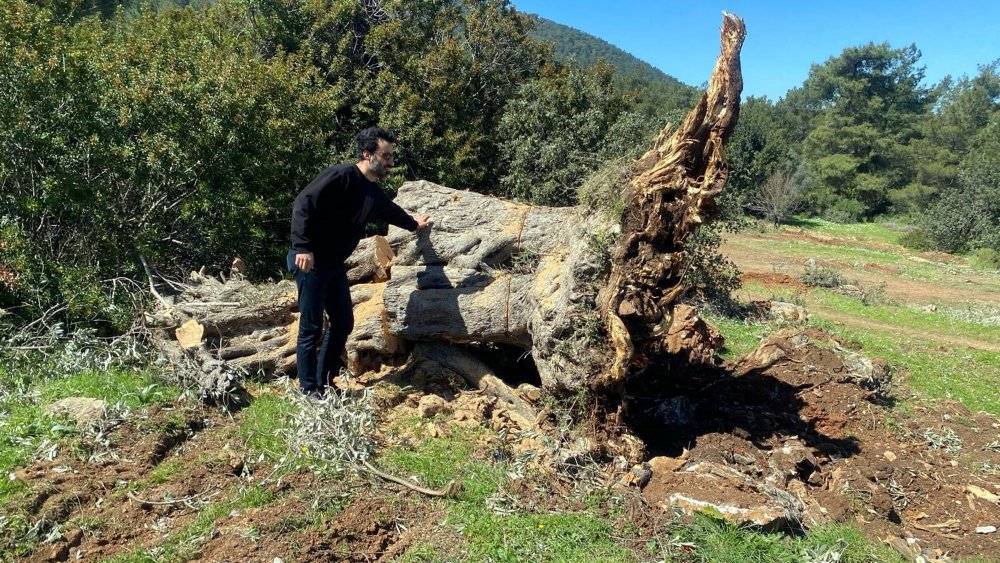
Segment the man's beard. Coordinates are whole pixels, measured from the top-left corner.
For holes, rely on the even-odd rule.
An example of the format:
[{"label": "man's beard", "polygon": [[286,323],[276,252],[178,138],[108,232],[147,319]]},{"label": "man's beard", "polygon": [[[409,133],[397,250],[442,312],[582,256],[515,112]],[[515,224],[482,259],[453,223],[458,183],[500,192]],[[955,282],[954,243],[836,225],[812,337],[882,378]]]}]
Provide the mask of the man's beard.
[{"label": "man's beard", "polygon": [[369,165],[369,169],[377,178],[381,179],[388,175],[389,171],[388,167],[379,159],[376,157],[370,160]]}]

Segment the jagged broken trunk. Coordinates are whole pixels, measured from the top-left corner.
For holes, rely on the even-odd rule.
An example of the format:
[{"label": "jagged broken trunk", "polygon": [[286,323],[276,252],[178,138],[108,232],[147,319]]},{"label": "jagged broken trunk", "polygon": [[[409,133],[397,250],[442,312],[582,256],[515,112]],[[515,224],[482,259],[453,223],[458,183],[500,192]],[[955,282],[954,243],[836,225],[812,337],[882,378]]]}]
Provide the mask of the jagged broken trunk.
[{"label": "jagged broken trunk", "polygon": [[[393,229],[386,238],[366,239],[348,262],[356,320],[355,330],[347,346],[349,364],[357,370],[417,361],[409,355],[415,343],[422,343],[418,357],[435,345],[501,348],[532,357],[541,386],[551,391],[573,391],[618,385],[631,373],[667,355],[680,355],[687,361],[710,361],[719,337],[699,320],[691,309],[675,305],[689,264],[683,248],[696,229],[715,212],[715,201],[727,180],[721,149],[736,123],[742,84],[738,55],[745,33],[741,19],[726,15],[722,30],[722,51],[705,94],[676,131],[663,130],[651,149],[629,169],[635,171],[621,188],[625,204],[620,223],[582,208],[554,208],[524,205],[421,181],[403,184],[395,201],[413,214],[431,214],[434,228],[415,234]],[[294,370],[294,286],[274,286],[271,299],[211,295],[210,286],[225,294],[227,285],[197,276],[191,287],[157,315],[154,323],[163,328],[162,346],[169,347],[178,327],[192,320],[205,327],[206,340],[188,343],[183,358],[207,354],[249,372],[288,373]],[[203,388],[220,391],[219,365],[201,370],[214,376]],[[227,322],[224,331],[217,324],[221,308],[245,322]]]}]

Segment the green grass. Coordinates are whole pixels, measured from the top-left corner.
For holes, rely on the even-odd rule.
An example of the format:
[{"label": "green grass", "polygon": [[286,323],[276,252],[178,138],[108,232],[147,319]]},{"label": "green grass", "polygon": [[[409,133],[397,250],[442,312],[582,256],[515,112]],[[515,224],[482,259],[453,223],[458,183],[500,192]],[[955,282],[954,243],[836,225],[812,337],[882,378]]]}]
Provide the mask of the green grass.
[{"label": "green grass", "polygon": [[1000,390],[996,383],[1000,378],[1000,353],[949,346],[943,346],[877,330],[847,327],[815,318],[812,323],[861,344],[866,355],[885,358],[895,370],[905,369],[907,386],[929,399],[948,398],[957,400],[973,411],[981,410],[1000,417]]},{"label": "green grass", "polygon": [[110,404],[121,402],[128,407],[133,408],[176,398],[181,393],[180,389],[158,384],[150,372],[138,372],[130,370],[112,370],[107,371],[89,370],[64,379],[54,379],[46,381],[39,387],[43,400],[50,403],[66,397],[86,397],[102,399]]},{"label": "green grass", "polygon": [[[483,430],[461,432],[447,437],[425,439],[412,448],[395,448],[386,452],[380,460],[385,467],[404,475],[415,475],[428,486],[441,487],[451,479],[458,479],[465,487],[458,498],[438,501],[446,504],[445,526],[460,535],[462,545],[447,547],[429,538],[410,549],[400,560],[405,562],[468,561],[518,562],[523,561],[632,561],[654,559],[697,561],[780,561],[795,562],[803,560],[806,550],[830,546],[842,552],[842,562],[897,561],[901,559],[867,541],[858,529],[846,525],[821,527],[801,538],[780,534],[765,534],[740,528],[705,517],[675,520],[669,534],[648,541],[644,553],[637,553],[624,545],[622,536],[635,538],[629,530],[616,531],[606,514],[615,508],[603,506],[612,501],[607,495],[592,496],[581,510],[545,513],[517,510],[509,514],[497,514],[487,506],[487,499],[510,484],[506,466],[475,459],[475,445],[482,436]],[[688,541],[696,547],[690,552],[678,544]]]},{"label": "green grass", "polygon": [[264,453],[273,463],[279,460],[287,453],[287,444],[282,432],[289,427],[289,421],[294,410],[294,405],[285,397],[269,393],[265,393],[255,396],[250,406],[241,411],[238,420],[239,425],[237,432],[239,437],[251,451]]},{"label": "green grass", "polygon": [[150,472],[149,476],[145,481],[150,485],[155,485],[165,483],[184,472],[186,466],[178,460],[168,459],[159,464]]},{"label": "green grass", "polygon": [[868,563],[872,562],[901,563],[905,560],[888,547],[877,545],[867,540],[861,531],[848,525],[827,525],[812,529],[804,536],[799,537],[776,533],[754,533],[706,515],[698,515],[691,521],[681,524],[676,524],[669,539],[661,548],[660,554],[666,561],[703,561],[716,563],[795,563],[805,560],[818,560],[821,555],[832,551],[840,554],[840,559],[825,559],[851,563]]},{"label": "green grass", "polygon": [[850,297],[827,290],[813,290],[809,295],[809,302],[818,306],[876,322],[899,326],[912,330],[918,330],[926,335],[925,340],[933,341],[940,336],[947,336],[965,338],[1000,344],[1000,327],[987,327],[979,323],[964,321],[950,316],[913,309],[897,305],[880,304],[876,305],[864,305],[858,298]]},{"label": "green grass", "polygon": [[[87,370],[65,378],[39,379],[25,383],[16,372],[16,366],[0,369],[0,386],[16,391],[0,402],[0,417],[2,432],[0,436],[0,475],[5,475],[29,461],[35,446],[46,438],[55,440],[63,437],[65,424],[56,418],[44,415],[44,408],[59,399],[70,397],[86,397],[102,399],[111,404],[121,402],[129,407],[134,408],[167,398],[175,398],[179,393],[178,389],[156,385],[153,372],[115,369],[105,371]],[[0,506],[5,505],[11,496],[23,490],[24,486],[18,481],[0,479]]]},{"label": "green grass", "polygon": [[[498,515],[488,508],[486,499],[508,484],[505,466],[475,458],[475,445],[483,435],[483,429],[458,431],[452,436],[425,439],[412,448],[392,448],[378,460],[386,469],[402,475],[415,475],[425,486],[442,487],[454,478],[464,486],[457,499],[442,501],[448,503],[447,525],[462,534],[469,561],[578,561],[582,560],[613,561],[633,560],[627,549],[617,544],[613,537],[611,526],[589,509],[578,512],[551,514],[536,514],[517,511],[507,515]],[[407,561],[437,561],[451,558],[439,553],[430,545],[423,545],[418,552],[408,556]]]},{"label": "green grass", "polygon": [[[920,280],[932,280],[941,279],[956,266],[916,260],[897,250],[874,249],[827,244],[806,240],[777,240],[768,242],[768,252],[774,254],[779,259],[791,259],[804,264],[807,259],[812,258],[822,262],[833,262],[854,265],[862,265],[870,263],[897,267],[900,276]],[[849,272],[843,272],[846,277],[850,277]]]},{"label": "green grass", "polygon": [[21,512],[19,500],[29,487],[20,480],[10,480],[6,478],[9,473],[29,463],[35,450],[43,440],[48,439],[71,449],[78,439],[70,423],[44,414],[45,407],[60,399],[70,397],[87,397],[105,400],[109,404],[122,403],[130,409],[178,397],[179,389],[158,385],[153,371],[137,371],[128,369],[86,370],[64,377],[45,377],[37,366],[25,368],[15,363],[0,367],[0,387],[5,393],[0,394],[0,474],[0,513],[12,518],[5,529],[0,532],[0,559],[26,554],[33,545],[23,537],[29,526],[26,516]]},{"label": "green grass", "polygon": [[718,328],[725,338],[724,346],[719,352],[722,357],[731,361],[736,361],[756,349],[761,339],[773,329],[765,323],[736,319],[728,317],[707,313],[703,315],[709,323]]},{"label": "green grass", "polygon": [[269,504],[278,498],[274,493],[259,487],[249,487],[238,492],[236,500],[225,501],[210,504],[201,510],[193,521],[184,529],[166,538],[164,542],[152,549],[144,548],[135,548],[131,552],[115,556],[105,561],[116,563],[136,563],[186,561],[196,557],[203,544],[214,536],[216,523],[229,515],[232,511],[254,508]]},{"label": "green grass", "polygon": [[817,218],[801,217],[795,217],[783,230],[787,231],[801,229],[807,232],[835,237],[853,238],[860,241],[875,241],[888,244],[898,245],[900,237],[906,232],[901,228],[881,223],[851,223],[845,224],[832,222]]},{"label": "green grass", "polygon": [[613,531],[609,523],[589,512],[548,514],[524,514],[498,515],[486,510],[469,507],[463,507],[453,512],[448,522],[461,527],[463,536],[469,540],[469,554],[472,561],[491,560],[501,562],[544,561],[630,561],[636,559],[628,550],[613,539]]}]

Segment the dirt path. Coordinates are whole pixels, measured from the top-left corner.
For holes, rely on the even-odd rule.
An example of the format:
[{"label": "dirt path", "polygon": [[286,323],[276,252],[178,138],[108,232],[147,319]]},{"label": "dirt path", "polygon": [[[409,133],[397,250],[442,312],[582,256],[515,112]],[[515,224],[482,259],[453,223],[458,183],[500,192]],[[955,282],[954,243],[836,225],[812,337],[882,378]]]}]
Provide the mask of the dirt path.
[{"label": "dirt path", "polygon": [[834,311],[811,303],[806,306],[810,311],[823,318],[855,328],[860,328],[878,330],[923,341],[929,344],[938,343],[943,343],[955,346],[995,352],[1000,352],[1000,344],[983,340],[944,334],[939,332],[930,334],[924,331],[909,328],[905,326],[880,322]]}]

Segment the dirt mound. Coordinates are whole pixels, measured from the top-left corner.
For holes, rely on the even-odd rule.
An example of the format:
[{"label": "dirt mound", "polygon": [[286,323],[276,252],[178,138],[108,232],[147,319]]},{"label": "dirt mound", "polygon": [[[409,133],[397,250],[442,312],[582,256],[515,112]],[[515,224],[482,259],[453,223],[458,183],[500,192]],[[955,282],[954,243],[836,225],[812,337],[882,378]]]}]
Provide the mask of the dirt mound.
[{"label": "dirt mound", "polygon": [[869,361],[829,334],[815,329],[781,331],[766,338],[757,351],[740,362],[737,375],[704,373],[674,390],[675,394],[655,412],[672,430],[650,446],[677,462],[654,472],[642,492],[650,505],[715,510],[737,522],[751,522],[765,527],[808,526],[831,521],[849,521],[859,523],[875,537],[916,538],[916,544],[963,556],[993,552],[1000,544],[997,534],[977,533],[977,529],[1000,522],[996,478],[1000,462],[998,421],[987,415],[969,413],[962,405],[946,403],[910,414],[904,425],[898,427],[888,406],[888,369],[883,363]]},{"label": "dirt mound", "polygon": [[808,287],[800,280],[787,274],[777,273],[753,272],[746,272],[741,274],[740,278],[743,283],[752,282],[757,282],[769,287],[778,286],[788,286],[796,289],[805,291]]}]

